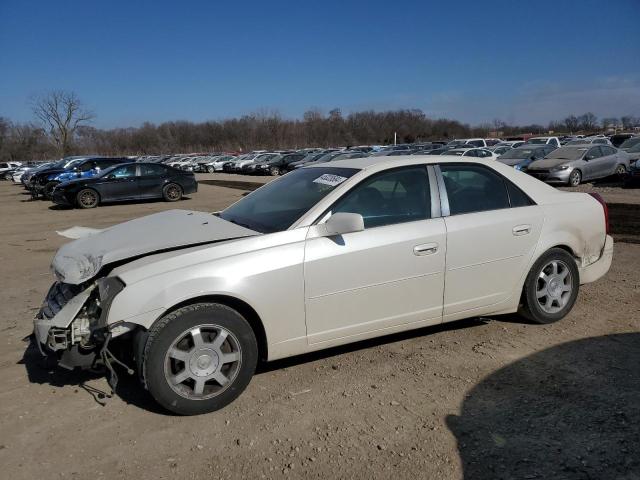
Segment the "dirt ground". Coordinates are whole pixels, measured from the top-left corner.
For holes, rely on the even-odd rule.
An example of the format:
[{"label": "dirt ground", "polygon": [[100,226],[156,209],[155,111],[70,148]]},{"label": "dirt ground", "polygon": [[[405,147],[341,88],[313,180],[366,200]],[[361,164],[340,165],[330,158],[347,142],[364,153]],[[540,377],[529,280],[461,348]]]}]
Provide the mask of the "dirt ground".
[{"label": "dirt ground", "polygon": [[241,197],[244,190],[219,186],[232,176],[202,175],[199,192],[177,205],[160,202],[106,206],[90,211],[54,209],[45,201],[30,201],[21,187],[0,181],[0,462],[3,479],[185,478],[380,478],[469,479],[499,478],[542,479],[640,479],[640,190],[627,190],[615,185],[583,186],[584,191],[599,191],[612,205],[613,232],[617,241],[612,268],[603,280],[583,287],[571,315],[550,326],[531,325],[516,317],[471,319],[360,343],[262,366],[242,397],[222,411],[199,417],[177,417],[160,410],[135,380],[122,373],[117,395],[107,399],[108,385],[102,377],[47,369],[22,339],[31,333],[31,322],[52,280],[48,267],[55,250],[66,241],[55,232],[76,225],[103,227],[161,210],[173,208],[214,211]]}]

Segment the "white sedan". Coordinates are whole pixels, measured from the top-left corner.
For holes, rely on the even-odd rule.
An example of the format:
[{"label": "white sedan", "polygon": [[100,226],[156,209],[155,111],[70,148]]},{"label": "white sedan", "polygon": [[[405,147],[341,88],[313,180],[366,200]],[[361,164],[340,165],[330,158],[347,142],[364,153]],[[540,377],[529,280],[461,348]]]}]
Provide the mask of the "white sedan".
[{"label": "white sedan", "polygon": [[539,324],[558,321],[571,311],[581,284],[595,281],[607,272],[612,261],[613,241],[607,234],[607,207],[599,197],[581,193],[559,191],[502,163],[450,156],[402,156],[352,159],[298,169],[265,185],[221,212],[212,213],[173,210],[144,217],[102,230],[75,228],[62,233],[75,240],[60,247],[51,266],[57,278],[35,320],[35,338],[42,351],[55,351],[67,367],[116,362],[109,345],[118,342],[130,351],[143,384],[163,407],[180,414],[197,414],[218,409],[233,401],[247,387],[259,359],[272,360],[392,333],[465,318],[520,312]]},{"label": "white sedan", "polygon": [[489,160],[496,160],[500,155],[488,149],[482,148],[457,148],[442,153],[441,155],[450,155],[468,157],[477,158],[481,158]]}]

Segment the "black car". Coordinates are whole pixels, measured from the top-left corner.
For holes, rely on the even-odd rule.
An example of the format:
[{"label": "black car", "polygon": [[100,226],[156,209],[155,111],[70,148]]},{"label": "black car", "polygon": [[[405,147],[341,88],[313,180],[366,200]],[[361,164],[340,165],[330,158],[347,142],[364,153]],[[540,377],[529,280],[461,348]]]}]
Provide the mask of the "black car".
[{"label": "black car", "polygon": [[302,160],[307,155],[304,153],[293,153],[291,154],[281,155],[271,158],[267,161],[254,164],[252,173],[261,174],[280,175],[286,172],[289,164]]},{"label": "black car", "polygon": [[104,202],[111,202],[162,198],[167,201],[176,201],[181,199],[183,195],[197,192],[197,182],[193,173],[176,169],[168,166],[155,163],[128,163],[112,167],[91,178],[84,178],[61,183],[54,188],[52,195],[53,202],[60,205],[75,206],[82,208],[93,208]]}]

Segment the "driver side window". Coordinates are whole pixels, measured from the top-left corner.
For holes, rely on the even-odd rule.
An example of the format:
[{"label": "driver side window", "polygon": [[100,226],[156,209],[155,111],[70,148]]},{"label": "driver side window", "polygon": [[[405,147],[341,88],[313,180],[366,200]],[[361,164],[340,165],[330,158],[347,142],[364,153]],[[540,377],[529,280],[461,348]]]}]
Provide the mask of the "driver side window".
[{"label": "driver side window", "polygon": [[363,216],[365,229],[370,228],[427,219],[431,217],[431,204],[428,175],[425,166],[419,166],[399,169],[375,175],[359,184],[339,200],[331,210],[333,214],[340,212],[357,213]]},{"label": "driver side window", "polygon": [[113,170],[110,176],[117,178],[127,178],[136,176],[136,165],[126,165],[128,166],[121,167]]},{"label": "driver side window", "polygon": [[586,160],[592,160],[600,157],[601,155],[600,151],[600,147],[592,147],[588,152],[585,157]]}]

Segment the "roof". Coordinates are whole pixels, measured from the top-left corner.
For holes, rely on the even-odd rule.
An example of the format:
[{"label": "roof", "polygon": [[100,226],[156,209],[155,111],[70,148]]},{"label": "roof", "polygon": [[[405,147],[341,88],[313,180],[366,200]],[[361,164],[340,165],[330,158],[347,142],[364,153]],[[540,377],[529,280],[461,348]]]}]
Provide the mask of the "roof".
[{"label": "roof", "polygon": [[396,155],[392,156],[377,156],[340,160],[318,164],[312,164],[303,168],[325,168],[330,167],[351,168],[363,170],[375,167],[381,169],[391,167],[404,166],[408,165],[423,164],[458,163],[462,161],[470,163],[477,163],[486,165],[487,159],[478,159],[471,157],[464,157],[463,161],[460,156],[450,155],[405,155],[399,156]]}]

